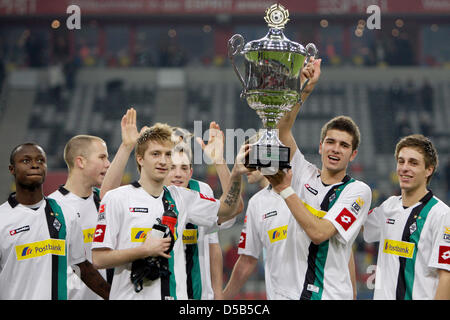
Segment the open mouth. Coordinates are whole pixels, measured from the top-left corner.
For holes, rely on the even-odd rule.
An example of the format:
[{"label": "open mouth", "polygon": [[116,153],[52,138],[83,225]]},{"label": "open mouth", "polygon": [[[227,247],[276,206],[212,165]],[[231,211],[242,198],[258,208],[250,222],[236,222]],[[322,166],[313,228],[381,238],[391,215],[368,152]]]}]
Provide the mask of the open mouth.
[{"label": "open mouth", "polygon": [[414,177],[407,175],[399,175],[400,181],[404,182],[408,182]]},{"label": "open mouth", "polygon": [[172,180],[171,183],[172,184],[176,186],[181,186],[183,183],[183,181],[179,180]]},{"label": "open mouth", "polygon": [[336,156],[329,155],[328,158],[332,163],[334,163],[340,161],[340,158]]}]

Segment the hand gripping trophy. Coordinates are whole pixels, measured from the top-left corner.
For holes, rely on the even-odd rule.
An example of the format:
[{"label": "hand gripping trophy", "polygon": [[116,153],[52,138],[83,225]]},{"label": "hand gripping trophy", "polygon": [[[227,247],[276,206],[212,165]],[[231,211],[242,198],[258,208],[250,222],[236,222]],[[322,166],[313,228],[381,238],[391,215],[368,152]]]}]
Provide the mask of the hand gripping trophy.
[{"label": "hand gripping trophy", "polygon": [[[300,44],[287,39],[283,33],[284,26],[289,20],[289,12],[281,5],[275,4],[266,9],[265,19],[270,29],[266,36],[258,40],[251,41],[244,45],[244,39],[239,33],[232,36],[228,42],[228,55],[235,71],[243,87],[241,98],[246,100],[250,108],[254,109],[263,122],[263,131],[261,137],[252,147],[246,163],[247,167],[261,169],[262,174],[269,175],[274,174],[280,169],[289,168],[290,150],[280,142],[278,136],[277,123],[294,105],[301,102],[301,93],[308,80],[300,88],[300,77],[302,69],[309,59],[317,54],[316,46],[311,43],[304,47]],[[239,55],[244,55],[245,77],[241,75],[235,63],[235,58]]]}]

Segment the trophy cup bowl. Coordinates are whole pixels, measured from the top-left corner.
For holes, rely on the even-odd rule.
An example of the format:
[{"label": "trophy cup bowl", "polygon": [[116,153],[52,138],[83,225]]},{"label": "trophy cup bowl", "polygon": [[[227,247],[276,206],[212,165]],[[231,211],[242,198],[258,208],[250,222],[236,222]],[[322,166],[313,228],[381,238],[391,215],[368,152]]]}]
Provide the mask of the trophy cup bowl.
[{"label": "trophy cup bowl", "polygon": [[[235,71],[243,87],[241,98],[246,100],[250,108],[254,110],[263,122],[262,136],[252,147],[245,165],[250,168],[264,168],[263,174],[274,174],[280,169],[289,168],[290,150],[279,141],[277,127],[279,120],[297,104],[301,102],[301,93],[308,80],[301,87],[300,82],[302,68],[317,51],[315,45],[311,43],[304,47],[300,44],[287,39],[283,33],[284,26],[288,20],[289,13],[284,7],[278,4],[274,4],[266,10],[265,20],[270,28],[266,36],[258,40],[251,41],[244,45],[244,39],[239,33],[232,36],[228,42],[228,55]],[[235,63],[235,56],[244,55],[245,77],[242,76]]]}]

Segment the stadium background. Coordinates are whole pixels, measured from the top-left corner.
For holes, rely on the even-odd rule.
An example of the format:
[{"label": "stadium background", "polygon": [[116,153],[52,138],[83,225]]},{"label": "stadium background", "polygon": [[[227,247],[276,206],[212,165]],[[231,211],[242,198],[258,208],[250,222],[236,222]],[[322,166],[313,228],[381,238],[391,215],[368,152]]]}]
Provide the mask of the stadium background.
[{"label": "stadium background", "polygon": [[[30,140],[40,143],[48,153],[48,175],[45,189],[46,195],[65,181],[66,170],[62,155],[64,145],[72,135],[84,133],[97,135],[107,141],[111,160],[120,144],[120,118],[129,106],[138,109],[138,127],[160,121],[194,130],[194,121],[199,121],[202,135],[213,120],[218,122],[223,130],[259,128],[261,123],[257,116],[239,97],[240,85],[226,56],[226,42],[235,33],[241,33],[247,41],[262,38],[268,30],[263,18],[265,9],[274,1],[256,0],[127,0],[52,1],[48,0],[2,0],[0,4],[0,181],[0,194],[4,200],[15,187],[7,169],[10,150],[17,144]],[[362,129],[362,143],[358,156],[349,169],[351,175],[368,183],[373,191],[373,207],[390,195],[398,193],[393,152],[398,137],[411,133],[422,133],[432,138],[440,153],[440,165],[431,185],[433,192],[448,204],[450,197],[450,0],[321,0],[299,1],[278,1],[290,11],[290,20],[285,31],[287,38],[304,44],[315,42],[322,60],[322,78],[296,120],[294,134],[308,160],[320,166],[320,159],[317,152],[321,125],[334,116],[342,113],[353,117]],[[360,235],[354,245],[358,286],[358,299],[371,299],[372,291],[366,284],[373,272],[368,267],[376,263],[377,245],[365,244]],[[242,214],[232,229],[221,232],[220,238],[224,257],[224,278],[226,282],[237,256],[236,251],[244,215]],[[264,299],[264,270],[260,262],[257,270],[242,290],[240,299]],[[214,169],[206,165],[195,165],[194,177],[209,183],[219,197],[221,190]],[[381,8],[381,29],[368,30],[366,8],[373,3]],[[69,30],[65,23],[71,14],[65,13],[70,4],[77,4],[81,10],[81,29]],[[130,159],[123,183],[128,183],[138,177],[134,162]],[[244,203],[259,189],[246,183],[244,193]]]}]

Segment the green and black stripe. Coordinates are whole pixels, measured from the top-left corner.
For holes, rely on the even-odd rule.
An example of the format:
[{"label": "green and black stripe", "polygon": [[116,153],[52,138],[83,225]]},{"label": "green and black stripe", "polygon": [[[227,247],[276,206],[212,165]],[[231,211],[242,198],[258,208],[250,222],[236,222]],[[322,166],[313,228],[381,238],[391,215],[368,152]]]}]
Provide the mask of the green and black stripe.
[{"label": "green and black stripe", "polygon": [[416,257],[417,255],[418,244],[420,240],[420,236],[429,213],[433,206],[438,203],[437,199],[433,197],[433,193],[430,191],[420,200],[421,204],[415,207],[411,212],[404,227],[401,241],[414,243],[414,251],[413,256],[411,259],[403,257],[399,257],[400,266],[397,280],[396,295],[397,300],[412,300],[412,293],[414,282]]},{"label": "green and black stripe", "polygon": [[[175,255],[173,249],[169,254],[171,257],[168,259],[161,260],[164,261],[168,264],[168,268],[171,273],[167,276],[161,276],[161,299],[164,300],[168,298],[177,300],[176,289],[176,284],[174,266],[174,259]],[[169,191],[165,186],[164,191],[163,199],[164,209],[168,210],[169,206],[176,213],[177,217],[179,213],[177,209],[176,204]],[[178,221],[175,227],[175,231],[176,235],[174,235],[177,240],[179,238],[177,233]]]},{"label": "green and black stripe", "polygon": [[[68,253],[67,250],[68,248],[66,244],[65,247],[66,256],[52,255],[52,275],[51,298],[53,300],[67,300],[67,257]],[[61,208],[54,199],[45,198],[46,202],[45,211],[50,238],[65,240],[66,238],[66,226],[64,216]]]},{"label": "green and black stripe", "polygon": [[[309,247],[308,260],[308,267],[305,276],[304,286],[299,300],[321,300],[323,291],[325,265],[328,253],[329,244],[329,240],[327,240],[316,246],[312,241]],[[332,187],[325,196],[320,206],[322,211],[329,211],[339,197],[341,193],[348,184],[354,182],[355,180],[346,174],[341,184]],[[308,290],[308,285],[313,285],[318,288],[318,292]]]},{"label": "green and black stripe", "polygon": [[[202,284],[200,267],[199,252],[198,246],[197,242],[193,244],[186,244],[185,249],[186,263],[187,281],[187,285],[188,299],[201,300],[202,292]],[[188,184],[188,188],[195,191],[200,192],[200,185],[198,181],[191,179]],[[198,231],[198,226],[191,223],[186,223],[186,229],[197,229],[197,241],[199,236]]]}]

